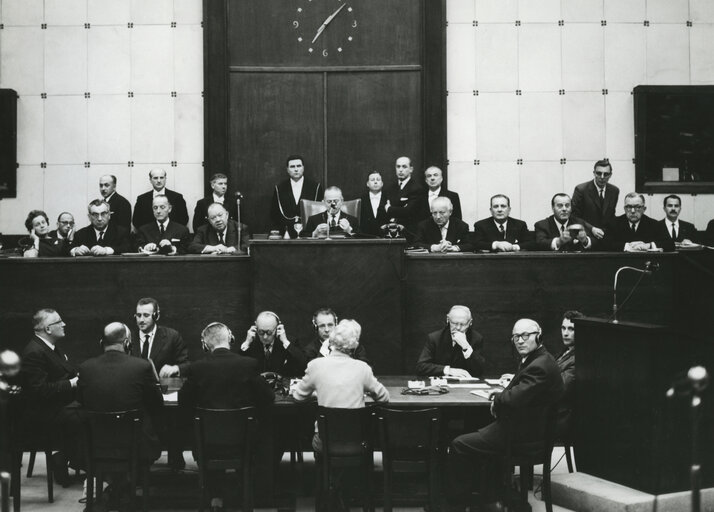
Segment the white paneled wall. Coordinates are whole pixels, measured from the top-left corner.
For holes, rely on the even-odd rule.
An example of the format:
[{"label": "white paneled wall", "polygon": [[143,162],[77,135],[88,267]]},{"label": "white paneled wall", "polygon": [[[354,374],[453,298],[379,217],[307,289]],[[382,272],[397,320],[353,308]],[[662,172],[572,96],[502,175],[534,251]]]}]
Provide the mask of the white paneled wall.
[{"label": "white paneled wall", "polygon": [[[514,214],[532,224],[550,213],[549,198],[558,191],[572,192],[574,185],[590,178],[593,161],[608,156],[614,165],[613,182],[626,192],[635,188],[632,88],[639,84],[714,84],[714,0],[447,0],[447,100],[449,187],[461,193],[465,219],[471,222],[488,215],[488,197],[497,192],[510,195]],[[98,176],[109,173],[117,175],[119,191],[131,200],[149,188],[147,171],[156,166],[167,168],[169,187],[183,192],[190,208],[203,192],[203,76],[201,0],[0,0],[0,86],[18,90],[18,199],[0,200],[0,232],[19,233],[28,210],[41,207],[53,218],[64,209],[75,212],[81,226],[86,203],[98,195]],[[714,195],[683,196],[683,215],[702,229],[714,215]],[[648,197],[650,215],[662,218],[661,195]]]},{"label": "white paneled wall", "polygon": [[[550,197],[557,192],[571,193],[575,185],[592,178],[592,163],[601,158],[610,158],[615,172],[611,181],[625,192],[634,190],[634,130],[632,89],[639,84],[701,85],[714,83],[714,0],[447,0],[447,28],[448,150],[450,187],[461,194],[465,219],[470,223],[489,215],[489,197],[497,192],[510,195],[514,216],[524,218],[530,225],[550,214]],[[710,195],[683,196],[683,217],[703,229],[714,214],[714,196]],[[664,195],[647,196],[649,214],[658,219],[664,216],[661,204]]]},{"label": "white paneled wall", "polygon": [[133,203],[137,195],[149,189],[148,170],[154,167],[164,167],[168,173],[168,186],[183,193],[190,210],[203,193],[203,85],[202,0],[0,0],[0,86],[18,91],[18,198],[0,200],[0,232],[21,233],[27,211],[42,207],[53,221],[62,210],[73,211],[80,227],[88,222],[84,214],[88,202],[98,196],[98,178],[104,174],[115,174],[118,179],[118,191]]}]

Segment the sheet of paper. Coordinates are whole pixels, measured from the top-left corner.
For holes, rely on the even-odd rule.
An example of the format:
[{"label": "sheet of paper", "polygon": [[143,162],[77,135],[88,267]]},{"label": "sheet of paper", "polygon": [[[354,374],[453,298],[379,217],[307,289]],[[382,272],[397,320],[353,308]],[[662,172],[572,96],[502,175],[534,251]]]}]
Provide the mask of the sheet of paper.
[{"label": "sheet of paper", "polygon": [[483,398],[486,399],[490,399],[491,392],[489,391],[477,389],[475,390],[470,391],[470,393]]},{"label": "sheet of paper", "polygon": [[501,380],[500,378],[496,379],[490,379],[486,378],[488,379],[484,379],[488,384],[493,385],[500,385]]},{"label": "sheet of paper", "polygon": [[455,383],[453,384],[448,384],[449,389],[450,388],[463,388],[484,389],[490,389],[490,388],[489,384],[483,383]]},{"label": "sheet of paper", "polygon": [[164,402],[177,402],[178,400],[178,392],[176,391],[174,392],[168,393],[163,395],[164,399]]}]

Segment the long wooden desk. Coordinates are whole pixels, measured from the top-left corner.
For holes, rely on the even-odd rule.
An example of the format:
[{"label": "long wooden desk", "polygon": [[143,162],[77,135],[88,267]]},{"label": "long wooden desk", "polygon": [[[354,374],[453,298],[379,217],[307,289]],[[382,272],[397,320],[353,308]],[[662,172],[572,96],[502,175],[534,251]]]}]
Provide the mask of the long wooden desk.
[{"label": "long wooden desk", "polygon": [[[251,256],[193,256],[128,258],[124,257],[47,259],[0,258],[0,347],[21,351],[32,333],[31,314],[40,307],[56,307],[67,324],[64,347],[70,358],[78,362],[99,353],[98,341],[105,323],[118,320],[134,326],[135,301],[144,296],[153,296],[161,303],[161,323],[178,329],[189,347],[189,358],[200,358],[200,330],[211,321],[223,321],[232,329],[239,345],[258,311],[267,308],[280,314],[290,339],[302,344],[315,336],[310,314],[320,306],[333,306],[342,317],[355,318],[363,325],[362,339],[377,374],[411,374],[427,333],[443,327],[446,313],[452,304],[466,304],[474,312],[474,326],[485,338],[486,373],[495,375],[513,370],[517,360],[507,339],[515,319],[532,316],[543,325],[545,343],[554,354],[561,350],[559,323],[563,310],[579,309],[591,316],[608,317],[612,302],[612,279],[617,268],[626,264],[641,268],[647,259],[660,263],[660,270],[644,279],[621,313],[621,320],[652,322],[673,326],[681,323],[695,334],[706,331],[702,320],[714,310],[714,280],[709,273],[714,269],[714,252],[633,254],[611,253],[573,254],[529,253],[506,255],[479,254],[447,256],[402,254],[403,244],[386,241],[265,241],[253,243]],[[640,276],[623,272],[619,286],[621,302]]]}]

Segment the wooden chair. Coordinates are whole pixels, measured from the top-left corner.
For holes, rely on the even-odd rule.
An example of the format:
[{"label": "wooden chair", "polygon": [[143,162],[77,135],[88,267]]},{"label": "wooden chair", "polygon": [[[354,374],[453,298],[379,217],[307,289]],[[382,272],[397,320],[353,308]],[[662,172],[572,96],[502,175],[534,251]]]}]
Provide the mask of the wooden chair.
[{"label": "wooden chair", "polygon": [[256,438],[257,428],[256,411],[254,407],[246,407],[238,409],[210,409],[196,408],[194,420],[195,444],[195,453],[199,471],[199,485],[201,493],[199,507],[201,512],[208,500],[206,483],[209,471],[233,469],[242,473],[243,500],[242,509],[245,512],[253,510],[253,486],[252,451]]},{"label": "wooden chair", "polygon": [[439,491],[438,487],[439,469],[439,431],[441,416],[439,409],[433,408],[414,410],[403,410],[380,407],[377,412],[383,460],[384,490],[384,512],[392,512],[392,473],[424,473],[428,480],[428,494],[429,510],[438,510]]},{"label": "wooden chair", "polygon": [[[21,480],[22,474],[21,467],[24,453],[30,452],[31,461],[36,452],[43,452],[45,456],[46,468],[47,499],[49,503],[54,503],[53,474],[53,447],[51,438],[48,432],[39,432],[21,427],[21,422],[10,420],[10,436],[12,449],[10,456],[10,493],[13,498],[13,510],[17,512],[21,511]],[[28,477],[33,475],[28,467]]]},{"label": "wooden chair", "polygon": [[133,505],[138,475],[141,471],[142,488],[142,511],[148,511],[149,485],[148,481],[150,462],[141,459],[142,429],[142,413],[135,409],[126,411],[106,412],[85,411],[86,417],[85,421],[87,481],[87,511],[92,512],[94,504],[94,482],[96,477],[98,483],[96,494],[97,499],[101,499],[103,477],[105,473],[128,473]]},{"label": "wooden chair", "polygon": [[323,407],[319,405],[317,413],[318,432],[321,443],[321,449],[315,451],[316,462],[319,467],[317,474],[318,479],[316,503],[316,510],[331,510],[330,505],[338,496],[338,488],[336,484],[336,470],[355,468],[360,470],[363,480],[363,511],[374,510],[372,486],[373,457],[371,437],[372,415],[371,409],[363,408],[352,409]]},{"label": "wooden chair", "polygon": [[[509,510],[530,510],[528,503],[528,490],[533,486],[533,466],[543,464],[542,496],[545,503],[547,512],[552,512],[551,481],[551,460],[555,437],[555,427],[558,404],[554,403],[546,406],[519,408],[516,412],[505,409],[499,412],[499,420],[504,421],[506,428],[506,449],[503,457],[504,463],[504,476],[505,488],[507,492],[506,503]],[[528,425],[533,424],[537,430],[534,436],[535,441],[522,443],[515,443],[516,436],[515,431],[523,428],[522,423],[524,418],[528,418]],[[512,470],[516,466],[520,467],[520,492],[516,498],[510,491]]]}]

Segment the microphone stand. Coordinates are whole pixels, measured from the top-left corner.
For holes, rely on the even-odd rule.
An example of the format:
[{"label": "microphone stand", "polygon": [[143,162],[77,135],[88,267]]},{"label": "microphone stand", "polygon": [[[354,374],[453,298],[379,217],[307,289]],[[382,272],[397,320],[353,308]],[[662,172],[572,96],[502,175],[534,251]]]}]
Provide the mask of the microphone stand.
[{"label": "microphone stand", "polygon": [[242,240],[241,238],[242,234],[241,223],[241,207],[240,209],[241,203],[242,195],[240,191],[236,191],[234,195],[235,195],[236,204],[237,208],[237,212],[238,234],[238,247],[239,253],[241,250],[241,244]]},{"label": "microphone stand", "polygon": [[[617,297],[617,285],[620,272],[626,270],[631,270],[645,275],[651,275],[653,271],[659,267],[658,263],[653,263],[649,261],[645,261],[645,269],[640,269],[629,266],[623,266],[616,271],[614,279],[613,290],[612,323],[616,324],[620,322],[617,317],[618,312]],[[632,295],[638,286],[641,280],[641,278],[635,285],[630,293],[630,297]],[[627,298],[622,304],[627,301]]]}]

